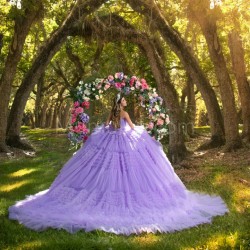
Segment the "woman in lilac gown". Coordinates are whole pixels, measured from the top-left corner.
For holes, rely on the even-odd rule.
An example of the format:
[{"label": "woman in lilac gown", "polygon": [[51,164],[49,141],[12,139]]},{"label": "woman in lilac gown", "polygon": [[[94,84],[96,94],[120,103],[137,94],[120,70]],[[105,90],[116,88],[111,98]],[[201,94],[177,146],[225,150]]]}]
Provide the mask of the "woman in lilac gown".
[{"label": "woman in lilac gown", "polygon": [[66,230],[72,233],[82,229],[88,231],[97,229],[118,234],[128,235],[132,233],[151,232],[169,232],[191,227],[204,223],[210,223],[213,216],[222,215],[228,211],[227,207],[220,197],[188,191],[173,169],[162,148],[161,144],[149,135],[143,126],[136,126],[131,122],[128,113],[123,110],[127,104],[125,98],[119,96],[115,99],[111,113],[106,123],[95,128],[83,147],[79,149],[73,157],[66,163],[49,189],[27,197],[26,199],[18,202],[9,208],[9,218],[17,221],[34,230],[40,231],[49,227]]}]

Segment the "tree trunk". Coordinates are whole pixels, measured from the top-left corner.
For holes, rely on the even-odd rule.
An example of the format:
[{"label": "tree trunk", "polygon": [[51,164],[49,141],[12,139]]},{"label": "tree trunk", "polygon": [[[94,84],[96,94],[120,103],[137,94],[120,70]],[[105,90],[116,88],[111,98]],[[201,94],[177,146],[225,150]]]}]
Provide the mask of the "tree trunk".
[{"label": "tree trunk", "polygon": [[[8,114],[8,110],[11,92],[12,84],[14,80],[17,68],[17,65],[20,60],[26,38],[33,23],[38,17],[39,13],[42,9],[41,1],[37,2],[37,6],[34,11],[34,6],[30,6],[30,9],[25,9],[25,16],[17,16],[15,22],[14,33],[7,58],[5,64],[0,80],[0,152],[7,152],[9,151],[6,145],[6,134]],[[20,122],[23,116],[23,110],[20,116]]]},{"label": "tree trunk", "polygon": [[53,112],[52,123],[51,128],[56,129],[58,128],[58,107],[56,104],[53,110]]},{"label": "tree trunk", "polygon": [[196,113],[196,103],[195,98],[194,85],[190,76],[188,74],[187,81],[187,103],[185,121],[186,123],[187,133],[190,137],[194,137],[194,129]]},{"label": "tree trunk", "polygon": [[44,83],[44,78],[45,74],[42,74],[42,75],[39,80],[37,84],[36,98],[35,103],[35,108],[34,112],[35,118],[35,127],[41,127],[41,109],[42,95],[43,95],[42,91]]},{"label": "tree trunk", "polygon": [[[190,4],[190,8],[192,12],[199,24],[205,37],[208,47],[210,57],[214,65],[216,75],[218,83],[219,83],[221,98],[223,106],[223,113],[225,128],[226,145],[225,148],[226,151],[230,151],[235,149],[241,147],[241,140],[239,135],[237,118],[237,114],[234,95],[231,80],[227,68],[226,63],[217,33],[216,17],[212,13],[209,7],[210,2],[207,0],[206,2],[198,0],[194,1],[192,0],[192,3]],[[201,16],[201,10],[203,14]]]},{"label": "tree trunk", "polygon": [[61,102],[58,108],[58,127],[61,128],[62,128],[62,117],[63,111],[62,113],[63,107],[62,103]]},{"label": "tree trunk", "polygon": [[249,84],[247,80],[246,69],[244,58],[244,51],[239,33],[237,31],[233,31],[228,35],[229,41],[229,46],[232,60],[232,64],[233,70],[236,80],[238,87],[239,94],[241,105],[242,110],[243,128],[242,136],[249,142],[250,142],[250,89]]},{"label": "tree trunk", "polygon": [[178,99],[178,95],[174,87],[171,82],[170,77],[168,74],[168,71],[166,71],[164,64],[161,59],[157,54],[153,44],[146,40],[142,40],[141,42],[144,51],[147,56],[152,71],[157,84],[158,92],[163,99],[166,106],[169,111],[169,115],[171,122],[169,126],[169,137],[168,156],[169,160],[173,163],[178,163],[186,157],[187,151],[184,141],[184,132],[182,127],[183,123],[183,113],[180,106]]},{"label": "tree trunk", "polygon": [[19,136],[20,132],[21,124],[21,116],[23,112],[30,93],[34,87],[38,80],[44,72],[48,64],[54,55],[59,49],[63,43],[66,39],[74,23],[79,20],[83,21],[87,15],[91,13],[101,6],[106,0],[88,0],[83,2],[82,0],[78,0],[60,27],[56,31],[52,33],[51,37],[47,40],[39,53],[35,59],[34,62],[24,78],[20,87],[17,92],[13,103],[8,121],[7,138],[7,143],[10,145],[17,145],[22,148],[22,143]]},{"label": "tree trunk", "polygon": [[66,105],[63,110],[62,119],[62,127],[65,128],[68,126],[70,117],[70,113],[71,103],[69,102],[67,102]]},{"label": "tree trunk", "polygon": [[3,35],[4,34],[0,33],[0,56],[1,54],[1,50],[3,46]]},{"label": "tree trunk", "polygon": [[48,110],[47,109],[46,118],[46,128],[50,128],[52,126],[53,112],[53,107],[50,106]]},{"label": "tree trunk", "polygon": [[45,128],[46,126],[46,118],[47,104],[45,103],[42,108],[41,111],[40,126],[41,128]]},{"label": "tree trunk", "polygon": [[153,0],[127,0],[127,1],[135,11],[141,13],[151,20],[151,24],[155,26],[155,29],[159,30],[161,34],[164,39],[179,58],[182,63],[199,90],[204,100],[209,116],[210,123],[211,127],[211,142],[205,147],[216,147],[224,144],[224,128],[222,116],[216,96],[208,80],[199,65],[197,60],[189,47],[174,28],[170,26],[166,19],[163,16],[159,9],[156,5]]}]

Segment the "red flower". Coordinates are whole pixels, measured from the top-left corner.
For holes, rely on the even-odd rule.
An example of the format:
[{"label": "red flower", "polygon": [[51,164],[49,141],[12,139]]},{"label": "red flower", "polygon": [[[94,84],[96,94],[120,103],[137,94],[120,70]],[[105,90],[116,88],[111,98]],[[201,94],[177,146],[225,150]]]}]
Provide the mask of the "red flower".
[{"label": "red flower", "polygon": [[88,109],[90,105],[91,104],[87,101],[83,101],[85,102],[82,102],[81,106],[82,104],[82,107],[86,107]]}]

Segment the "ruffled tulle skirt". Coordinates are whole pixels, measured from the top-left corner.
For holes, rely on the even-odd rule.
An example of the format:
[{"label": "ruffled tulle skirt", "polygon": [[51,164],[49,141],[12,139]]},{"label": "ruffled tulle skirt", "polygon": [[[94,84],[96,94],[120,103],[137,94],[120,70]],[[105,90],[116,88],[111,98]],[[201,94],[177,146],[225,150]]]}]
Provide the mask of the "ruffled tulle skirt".
[{"label": "ruffled tulle skirt", "polygon": [[9,208],[9,218],[17,220],[29,228],[40,231],[49,227],[66,230],[72,233],[82,229],[88,231],[97,229],[118,234],[126,234],[146,232],[169,232],[191,227],[204,223],[210,223],[213,216],[222,215],[229,210],[219,196],[212,196],[188,191],[174,171],[164,152],[160,143],[151,138],[142,126],[137,126],[132,131],[127,125],[118,130],[107,129],[102,126],[98,126],[88,139],[83,147],[66,163],[49,189],[28,197],[24,200],[18,202]]}]

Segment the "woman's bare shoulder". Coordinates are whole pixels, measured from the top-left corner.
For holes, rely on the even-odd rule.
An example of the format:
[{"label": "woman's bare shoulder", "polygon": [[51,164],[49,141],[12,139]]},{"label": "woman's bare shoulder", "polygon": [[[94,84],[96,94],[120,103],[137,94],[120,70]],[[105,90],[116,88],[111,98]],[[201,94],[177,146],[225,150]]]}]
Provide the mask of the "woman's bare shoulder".
[{"label": "woman's bare shoulder", "polygon": [[128,115],[128,113],[126,111],[122,110],[120,114],[120,115],[122,118],[126,118]]}]

